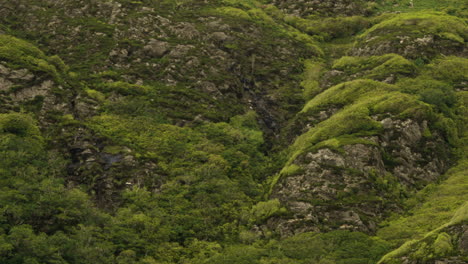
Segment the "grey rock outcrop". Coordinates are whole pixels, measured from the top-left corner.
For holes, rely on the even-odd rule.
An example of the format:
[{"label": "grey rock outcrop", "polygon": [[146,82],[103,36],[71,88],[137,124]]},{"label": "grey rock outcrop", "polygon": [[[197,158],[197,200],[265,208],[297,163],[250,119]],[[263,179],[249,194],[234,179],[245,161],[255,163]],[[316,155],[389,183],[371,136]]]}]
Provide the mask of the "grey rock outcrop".
[{"label": "grey rock outcrop", "polygon": [[282,177],[274,187],[271,197],[279,199],[290,210],[291,216],[270,219],[267,224],[271,228],[275,229],[284,236],[288,236],[298,233],[310,231],[327,231],[335,229],[357,230],[370,233],[375,231],[378,223],[388,212],[400,210],[399,199],[406,194],[404,190],[414,190],[434,181],[448,168],[449,152],[449,147],[440,135],[432,135],[430,139],[423,135],[427,129],[427,121],[403,120],[389,117],[379,120],[383,125],[384,131],[378,136],[365,137],[369,144],[344,145],[341,152],[327,148],[322,148],[315,152],[307,152],[297,158],[294,163],[302,169],[299,173]]}]

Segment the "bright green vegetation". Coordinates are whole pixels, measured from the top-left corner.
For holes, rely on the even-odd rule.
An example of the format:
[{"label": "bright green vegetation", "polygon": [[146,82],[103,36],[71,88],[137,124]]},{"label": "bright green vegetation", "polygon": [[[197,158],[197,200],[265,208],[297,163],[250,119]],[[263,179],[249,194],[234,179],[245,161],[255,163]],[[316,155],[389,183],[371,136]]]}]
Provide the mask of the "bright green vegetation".
[{"label": "bright green vegetation", "polygon": [[468,197],[468,181],[466,173],[468,168],[468,164],[466,160],[462,160],[459,165],[451,169],[446,175],[447,179],[440,184],[429,185],[414,197],[407,201],[408,207],[412,208],[406,215],[400,216],[395,215],[394,219],[391,218],[382,224],[383,227],[378,231],[378,236],[395,244],[400,245],[405,241],[413,239],[420,239],[427,233],[450,221],[457,209],[464,204]]},{"label": "bright green vegetation", "polygon": [[[6,2],[0,10],[0,156],[0,263],[11,264],[230,264],[351,264],[402,263],[403,256],[422,263],[442,258],[462,256],[457,243],[459,226],[467,223],[468,197],[466,135],[468,92],[463,91],[467,83],[468,60],[460,56],[440,56],[440,50],[465,48],[467,39],[466,10],[461,0],[414,1],[414,7],[408,7],[409,1],[355,1],[366,10],[333,17],[329,10],[316,10],[307,18],[285,13],[271,1],[237,0],[208,1],[174,0],[57,1],[19,0]],[[302,161],[309,154],[326,148],[337,154],[346,154],[347,148],[359,144],[380,151],[385,148],[375,139],[383,135],[384,127],[380,120],[389,117],[394,120],[428,122],[421,140],[441,145],[441,155],[451,156],[454,166],[436,181],[420,180],[414,188],[405,186],[397,176],[334,166],[326,167],[333,172],[344,172],[368,182],[369,189],[347,192],[337,187],[336,199],[328,201],[313,196],[311,206],[354,210],[363,204],[380,206],[376,230],[368,233],[343,230],[340,222],[318,224],[317,228],[326,232],[304,232],[292,225],[288,230],[280,230],[280,221],[297,217],[284,198],[271,197],[279,180],[308,172]],[[420,54],[385,53],[377,56],[352,56],[352,49],[389,41],[398,47],[400,38],[416,39],[434,35],[438,46],[430,46]],[[54,80],[53,92],[27,101],[14,101],[10,95],[38,85],[47,80]],[[152,55],[147,46],[153,40],[163,41],[168,48],[162,56]],[[11,70],[27,69],[34,77],[3,76]],[[384,166],[399,164],[390,153],[384,153]],[[377,14],[378,11],[404,11],[400,14]],[[415,150],[416,155],[425,154],[423,148]],[[366,224],[375,220],[362,218]]]},{"label": "bright green vegetation", "polygon": [[13,68],[26,68],[36,73],[40,73],[45,74],[53,78],[58,82],[62,81],[59,73],[67,70],[65,65],[61,59],[57,56],[49,57],[45,56],[43,52],[33,45],[23,40],[7,35],[0,35],[0,60],[5,61],[8,63],[7,65]]},{"label": "bright green vegetation", "polygon": [[386,54],[382,56],[358,57],[352,57],[346,56],[339,59],[333,64],[332,68],[343,71],[347,74],[358,74],[366,78],[381,80],[390,76],[409,75],[413,75],[416,71],[416,66],[411,62],[399,55],[395,54]]},{"label": "bright green vegetation", "polygon": [[323,69],[323,64],[318,62],[310,61],[312,60],[308,60],[304,62],[304,68],[305,66],[303,77],[303,82],[302,80],[301,85],[303,88],[303,96],[306,101],[310,100],[311,99],[316,95],[320,93],[321,89],[319,85],[320,76]]},{"label": "bright green vegetation", "polygon": [[[415,59],[422,59],[427,60],[436,56],[441,52],[444,54],[457,54],[462,52],[468,36],[466,32],[468,27],[466,23],[463,19],[440,12],[429,12],[425,12],[403,13],[382,21],[369,29],[357,37],[356,47],[365,47],[378,50],[384,47],[395,52],[403,52],[405,56]],[[439,48],[434,47],[434,45],[425,45],[427,41],[435,43]],[[418,50],[410,49],[414,47],[418,47]]]},{"label": "bright green vegetation", "polygon": [[226,1],[231,6],[221,7],[211,12],[211,13],[250,21],[254,23],[259,23],[268,27],[273,27],[280,35],[287,36],[299,42],[303,43],[314,52],[317,56],[324,56],[323,52],[317,44],[316,38],[314,38],[300,30],[297,30],[296,28],[283,23],[287,18],[282,12],[272,5],[265,5],[258,1],[251,1],[247,2],[241,1]]},{"label": "bright green vegetation", "polygon": [[398,15],[393,18],[388,19],[372,27],[357,38],[362,39],[380,32],[388,33],[384,37],[386,38],[394,36],[390,34],[398,34],[401,32],[405,32],[410,33],[412,28],[418,27],[418,31],[412,32],[419,35],[430,34],[434,34],[441,38],[445,38],[451,40],[463,43],[467,36],[466,30],[467,26],[465,22],[462,19],[439,12],[418,12],[414,13],[407,13]]},{"label": "bright green vegetation", "polygon": [[429,107],[412,96],[399,92],[396,86],[369,80],[356,80],[349,82],[343,83],[328,89],[315,97],[306,104],[300,114],[305,115],[312,115],[316,114],[320,111],[331,108],[342,109],[328,119],[316,125],[304,134],[297,138],[292,147],[296,154],[291,155],[294,160],[299,154],[310,150],[311,147],[320,142],[324,141],[321,146],[326,146],[333,142],[348,142],[352,144],[356,140],[344,140],[326,141],[341,136],[346,135],[364,136],[378,133],[381,127],[379,122],[373,120],[370,116],[381,114],[395,114],[403,118],[413,117],[418,119],[430,116],[431,111]]},{"label": "bright green vegetation", "polygon": [[[404,12],[411,12],[425,10],[432,10],[439,11],[444,10],[452,14],[456,14],[462,16],[467,16],[467,10],[466,3],[462,0],[406,0],[382,0],[379,9],[382,11],[389,11],[393,12],[397,11]],[[411,6],[411,2],[413,3]]]},{"label": "bright green vegetation", "polygon": [[442,58],[428,65],[428,69],[426,74],[438,80],[444,81],[454,85],[457,85],[464,81],[466,81],[468,78],[466,73],[468,72],[468,59],[464,58],[456,57],[445,57],[447,58]]},{"label": "bright green vegetation", "polygon": [[262,264],[267,263],[271,264],[278,263],[297,263],[301,264],[310,263],[333,263],[342,264],[375,263],[389,248],[387,243],[377,238],[373,238],[359,232],[339,231],[334,231],[327,233],[305,233],[288,238],[281,241],[271,240],[267,245],[238,245],[229,247],[221,254],[217,254],[208,259],[206,263],[220,263],[239,264],[246,263]]},{"label": "bright green vegetation", "polygon": [[[423,239],[415,240],[411,240],[402,245],[401,247],[385,255],[378,263],[381,264],[395,264],[402,263],[402,257],[408,258],[415,261],[425,262],[439,258],[454,256],[460,256],[460,253],[453,244],[454,238],[447,233],[453,227],[465,224],[468,222],[468,203],[465,202],[455,213],[449,221],[430,232],[424,235]],[[461,259],[466,261],[466,255]]]},{"label": "bright green vegetation", "polygon": [[361,31],[366,29],[371,26],[371,21],[367,18],[359,16],[343,17],[338,17],[318,19],[306,19],[291,15],[284,17],[285,22],[313,36],[317,39],[323,41],[329,41],[333,39],[347,37],[355,35]]}]

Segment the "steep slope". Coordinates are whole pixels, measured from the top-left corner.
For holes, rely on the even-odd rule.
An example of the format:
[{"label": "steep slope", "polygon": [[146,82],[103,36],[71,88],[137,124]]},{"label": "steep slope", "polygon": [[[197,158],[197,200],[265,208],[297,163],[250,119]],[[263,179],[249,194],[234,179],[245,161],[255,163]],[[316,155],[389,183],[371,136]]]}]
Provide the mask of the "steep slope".
[{"label": "steep slope", "polygon": [[[463,263],[466,259],[466,142],[467,30],[466,15],[460,1],[417,2],[391,1],[294,1],[88,0],[72,1],[0,0],[0,263],[11,263],[357,263]],[[403,13],[381,13],[396,10]]]}]

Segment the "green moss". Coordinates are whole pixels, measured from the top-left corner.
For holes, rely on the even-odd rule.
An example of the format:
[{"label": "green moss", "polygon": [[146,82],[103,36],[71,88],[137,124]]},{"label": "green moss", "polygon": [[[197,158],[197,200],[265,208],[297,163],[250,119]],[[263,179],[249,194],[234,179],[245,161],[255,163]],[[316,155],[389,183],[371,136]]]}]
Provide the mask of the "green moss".
[{"label": "green moss", "polygon": [[342,147],[348,145],[362,144],[367,145],[378,145],[374,142],[363,138],[358,137],[354,135],[345,135],[323,141],[322,141],[314,146],[314,147],[309,150],[313,152],[314,152],[320,149],[327,148],[334,150],[338,152],[343,152],[343,151]]},{"label": "green moss", "polygon": [[360,99],[363,95],[371,93],[376,94],[383,93],[381,92],[396,90],[396,87],[378,82],[369,80],[354,80],[356,81],[347,82],[337,85],[326,90],[315,97],[306,104],[300,113],[313,113],[327,108],[331,106],[342,106],[350,104]]},{"label": "green moss", "polygon": [[321,89],[319,85],[319,81],[323,68],[323,64],[321,63],[310,60],[306,60],[304,63],[304,67],[305,67],[303,75],[303,82],[302,80],[301,85],[303,88],[303,98],[307,101],[311,99],[321,91]]},{"label": "green moss", "polygon": [[325,233],[303,233],[285,239],[279,242],[279,251],[289,258],[298,261],[295,263],[331,263],[342,264],[375,263],[388,249],[388,245],[383,241],[359,232],[352,232],[340,230],[336,230]]},{"label": "green moss", "polygon": [[302,135],[298,137],[292,146],[292,153],[290,161],[293,160],[303,153],[310,150],[318,143],[329,139],[348,134],[360,133],[362,135],[369,135],[377,133],[381,128],[380,123],[370,118],[370,111],[366,104],[372,104],[372,100],[356,104],[345,108],[326,120],[320,123]]},{"label": "green moss", "polygon": [[[457,54],[463,51],[465,43],[468,38],[468,26],[462,19],[439,12],[415,12],[413,13],[400,14],[375,25],[357,37],[355,48],[375,49],[379,52],[380,48],[384,46],[384,50],[401,53],[406,57],[415,59],[419,58],[428,59],[436,57],[441,53],[446,54]],[[428,45],[421,44],[428,38],[434,36],[434,41]],[[413,49],[409,52],[412,47]]]},{"label": "green moss", "polygon": [[281,170],[280,174],[283,176],[292,176],[300,174],[304,172],[304,169],[301,167],[295,164],[291,164],[287,166],[286,166]]},{"label": "green moss", "polygon": [[216,13],[220,13],[220,14],[229,16],[246,20],[251,20],[252,18],[247,12],[241,9],[232,7],[221,7],[216,9]]},{"label": "green moss", "polygon": [[257,8],[254,8],[247,11],[248,14],[252,19],[261,21],[266,24],[270,24],[270,25],[275,23],[275,20],[272,18],[266,13],[261,9]]},{"label": "green moss", "polygon": [[[327,119],[310,128],[308,131],[296,138],[295,142],[289,148],[290,153],[288,162],[284,165],[287,169],[300,156],[307,152],[316,151],[321,148],[330,148],[340,152],[345,145],[358,144],[375,144],[372,142],[361,137],[365,136],[374,135],[381,133],[382,129],[381,123],[372,118],[373,115],[384,114],[391,114],[401,119],[412,118],[419,120],[426,119],[432,116],[432,110],[430,106],[418,100],[417,96],[400,93],[396,86],[382,83],[370,80],[357,80],[349,82],[343,83],[330,88],[316,96],[308,102],[299,114],[305,118],[308,116],[317,114],[320,111],[336,107],[340,110]],[[282,175],[284,174],[280,173],[272,179],[272,189]]]},{"label": "green moss", "polygon": [[468,162],[464,159],[458,166],[454,167],[446,174],[447,180],[436,186],[430,185],[406,202],[409,206],[414,206],[409,212],[408,216],[402,216],[382,222],[382,228],[378,231],[377,235],[395,245],[400,245],[405,241],[409,239],[420,239],[427,233],[447,223],[456,224],[468,219],[468,203],[464,203],[468,198],[468,180],[466,176],[466,172],[468,168]]},{"label": "green moss", "polygon": [[84,90],[87,96],[99,102],[104,102],[105,100],[105,95],[102,93],[98,91],[91,89],[90,90],[89,88]]},{"label": "green moss", "polygon": [[308,19],[293,15],[284,16],[284,21],[289,24],[310,35],[313,35],[315,38],[327,41],[337,38],[342,38],[352,36],[365,29],[370,26],[370,22],[367,18],[359,16],[336,17],[330,18]]},{"label": "green moss", "polygon": [[277,199],[274,199],[263,202],[260,202],[253,206],[250,213],[250,222],[253,223],[259,224],[263,222],[269,218],[275,215],[278,215],[283,214],[286,212],[286,208],[282,207],[281,206],[280,201]]},{"label": "green moss", "polygon": [[103,83],[102,84],[95,87],[99,90],[106,92],[115,92],[119,93],[123,95],[138,95],[147,94],[151,89],[152,88],[142,85],[130,84],[126,82],[118,81],[117,82]]},{"label": "green moss", "polygon": [[468,221],[468,202],[465,202],[455,213],[452,218],[448,224],[449,225],[454,225],[463,223]]},{"label": "green moss", "polygon": [[433,246],[433,250],[436,255],[440,257],[442,256],[446,256],[452,252],[453,250],[453,246],[452,244],[450,235],[444,232],[441,232],[437,237],[437,238],[434,242]]},{"label": "green moss", "polygon": [[[372,27],[357,38],[361,40],[382,33],[388,34],[384,36],[379,36],[376,38],[388,38],[397,34],[407,33],[411,35],[416,34],[419,36],[423,36],[426,34],[433,34],[442,38],[447,38],[447,34],[449,33],[456,36],[457,42],[463,43],[468,37],[467,25],[462,19],[445,14],[441,12],[416,12],[412,13],[404,13],[384,21]],[[453,40],[454,36],[449,39]],[[414,31],[415,27],[418,31]]]},{"label": "green moss", "polygon": [[378,6],[378,10],[385,12],[412,12],[424,10],[430,10],[439,11],[443,10],[449,13],[460,14],[466,13],[466,2],[463,0],[436,0],[412,1],[413,5],[410,4],[410,0],[385,0],[380,2]]},{"label": "green moss", "polygon": [[14,113],[8,114],[0,114],[0,132],[4,133],[8,133],[23,137],[36,137],[40,135],[40,132],[36,125],[34,120],[30,116],[26,114]]},{"label": "green moss", "polygon": [[428,71],[426,74],[438,80],[452,84],[456,84],[468,81],[468,75],[467,77],[468,69],[468,59],[459,57],[449,56],[451,57],[446,57],[435,61],[428,65]]},{"label": "green moss", "polygon": [[57,81],[62,83],[62,80],[54,64],[65,69],[63,62],[57,57],[48,58],[43,52],[33,45],[27,42],[11,36],[0,34],[0,59],[7,61],[10,67],[17,68],[25,68],[37,73],[45,73],[49,75]]},{"label": "green moss", "polygon": [[358,73],[365,78],[382,79],[394,75],[411,75],[416,72],[416,68],[415,64],[397,54],[386,54],[381,56],[359,57],[353,57],[345,56],[334,62],[332,68],[335,69],[344,71],[348,74],[356,74]]},{"label": "green moss", "polygon": [[111,146],[113,145],[109,146],[109,145],[104,147],[103,152],[111,154],[119,154],[125,152],[125,148],[121,146]]}]

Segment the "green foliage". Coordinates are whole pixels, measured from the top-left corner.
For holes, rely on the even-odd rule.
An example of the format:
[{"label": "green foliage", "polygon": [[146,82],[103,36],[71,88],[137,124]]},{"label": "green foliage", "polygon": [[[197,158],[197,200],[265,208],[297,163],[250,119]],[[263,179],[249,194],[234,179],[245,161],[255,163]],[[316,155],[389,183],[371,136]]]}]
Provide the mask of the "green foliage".
[{"label": "green foliage", "polygon": [[338,107],[347,105],[352,104],[358,100],[365,95],[370,93],[377,94],[381,94],[385,91],[391,91],[396,89],[393,86],[386,84],[369,80],[357,80],[349,82],[343,83],[330,88],[321,93],[308,102],[304,107],[301,112],[304,113],[313,113],[327,108],[333,106],[339,106]]},{"label": "green foliage", "polygon": [[222,8],[218,8],[216,11],[221,14],[231,16],[237,18],[245,19],[246,20],[250,20],[251,18],[251,17],[248,13],[241,9],[232,7],[220,7]]},{"label": "green foliage", "polygon": [[63,82],[57,70],[56,66],[61,67],[60,70],[65,70],[65,67],[62,61],[56,56],[49,58],[45,56],[43,52],[33,45],[23,40],[11,36],[0,34],[0,59],[7,61],[9,66],[15,68],[25,68],[37,73],[44,73],[50,76],[59,82]]},{"label": "green foliage", "polygon": [[467,78],[468,66],[468,59],[457,57],[448,57],[441,59],[435,61],[428,66],[428,72],[427,74],[438,80],[444,81],[444,82],[452,84],[457,84],[462,83],[467,81],[468,77]]},{"label": "green foliage", "polygon": [[[428,0],[420,1],[416,0],[412,1],[408,0],[384,0],[380,2],[378,7],[380,11],[395,12],[411,12],[425,10],[431,10],[438,11],[443,10],[451,14],[458,14],[463,15],[463,12],[466,15],[467,8],[463,0]],[[411,6],[411,1],[413,3]]]},{"label": "green foliage", "polygon": [[303,94],[304,100],[308,101],[309,100],[311,99],[319,93],[320,93],[321,89],[319,85],[320,76],[323,69],[323,65],[320,63],[309,60],[304,61],[305,70],[304,68],[303,78],[303,82],[302,80],[301,85],[303,88]]},{"label": "green foliage", "polygon": [[123,95],[134,95],[145,94],[149,92],[150,88],[142,85],[129,84],[129,83],[118,81],[119,82],[105,83],[104,83],[97,87],[96,88],[102,91],[106,92],[110,92],[114,91]]},{"label": "green foliage", "polygon": [[[76,73],[68,72],[68,66],[57,56],[48,57],[31,43],[6,35],[0,35],[0,57],[11,69],[25,68],[34,73],[36,80],[52,77],[71,96],[62,98],[41,98],[47,107],[35,110],[39,123],[28,113],[7,113],[10,108],[3,108],[0,117],[0,262],[6,264],[29,263],[147,263],[242,263],[281,264],[374,263],[385,253],[407,240],[416,239],[402,247],[397,255],[408,254],[414,259],[422,261],[457,253],[449,229],[442,228],[466,222],[466,205],[455,211],[466,200],[465,161],[449,172],[448,179],[439,185],[430,185],[407,202],[408,214],[397,215],[382,224],[377,238],[357,232],[339,231],[299,234],[276,241],[270,238],[279,236],[262,224],[276,217],[287,217],[287,211],[277,199],[263,201],[266,178],[277,173],[272,185],[280,178],[303,173],[305,169],[293,162],[302,154],[328,148],[340,153],[347,144],[377,144],[364,137],[381,133],[381,124],[374,119],[376,115],[428,120],[432,121],[424,136],[430,138],[442,132],[453,146],[465,141],[462,132],[466,106],[462,102],[463,92],[454,92],[466,82],[466,58],[446,57],[429,62],[421,56],[414,63],[396,54],[366,57],[342,57],[329,66],[329,61],[309,57],[313,55],[330,59],[344,52],[356,34],[379,22],[357,40],[372,42],[399,36],[422,37],[426,34],[462,45],[466,42],[466,24],[461,20],[442,13],[425,13],[390,15],[374,18],[354,16],[329,18],[288,16],[268,1],[116,0],[123,5],[115,10],[100,10],[106,3],[90,1],[80,14],[63,12],[83,4],[67,0],[53,5],[36,1],[25,19],[1,17],[1,31],[27,37],[47,50],[47,54],[59,53]],[[235,79],[233,86],[217,95],[194,89],[195,75],[189,72],[178,72],[181,58],[143,59],[137,57],[145,42],[138,34],[140,23],[144,24],[145,35],[166,35],[172,47],[189,44],[195,46],[194,53],[200,53],[202,69],[194,68],[220,88],[229,77]],[[262,124],[271,120],[285,122],[304,102],[309,101],[299,114],[299,119],[311,121],[310,129],[297,138],[286,155],[274,153],[268,144],[276,144],[277,127]],[[178,36],[179,27],[192,23],[202,36],[210,30],[207,21],[230,28],[231,42],[218,46]],[[392,75],[399,77],[396,86],[369,80],[356,80],[331,87],[322,92],[321,77],[330,67],[361,78],[383,80]],[[395,177],[369,172],[371,183],[385,200],[392,201],[404,191]],[[229,74],[214,76],[210,59],[204,58],[213,48],[229,57]],[[131,159],[134,164],[119,172],[100,168],[102,154]],[[256,62],[257,68],[244,70],[252,61],[252,54],[275,57],[276,48],[286,50],[290,57]],[[112,186],[112,201],[103,201],[91,191],[96,183]],[[263,117],[251,111],[241,115],[248,106],[239,103],[250,98],[269,98],[266,105],[252,105]],[[344,205],[377,198],[375,192],[363,196],[339,194]],[[293,68],[286,74],[300,76],[300,62],[304,62],[302,96],[296,77],[280,80],[285,74],[281,69]],[[93,156],[75,155],[82,150],[71,143],[83,141],[92,144]],[[158,83],[166,69],[174,70],[175,87]],[[29,15],[37,25],[50,25],[53,34],[38,26],[38,32],[27,32]],[[110,58],[108,54],[116,48],[126,48],[128,57]],[[155,17],[175,23],[145,24]],[[106,16],[126,17],[116,24]],[[0,105],[11,103],[9,98],[0,97]],[[326,120],[315,121],[322,111],[326,113]],[[277,165],[290,158],[279,174]],[[288,113],[276,110],[275,103],[287,109]],[[432,0],[418,4],[441,6]],[[96,203],[109,205],[105,210],[96,208]],[[130,84],[140,78],[145,85]],[[117,63],[131,68],[118,70]],[[21,105],[18,109],[30,110],[34,108]],[[333,45],[325,42],[339,38]],[[84,169],[75,175],[77,166]],[[18,7],[28,4],[20,0]],[[327,51],[326,57],[319,44]],[[67,114],[60,112],[66,106]],[[127,179],[132,183],[124,187]]]},{"label": "green foliage", "polygon": [[302,263],[335,263],[339,264],[352,263],[373,263],[379,259],[388,249],[388,244],[381,240],[370,237],[362,233],[345,231],[334,231],[322,234],[310,233],[300,234],[282,241],[278,245],[284,255],[292,259],[301,260],[306,260]]},{"label": "green foliage", "polygon": [[266,220],[270,217],[274,215],[282,214],[286,212],[286,210],[283,206],[282,208],[280,202],[278,199],[273,199],[268,201],[262,202],[260,202],[253,206],[251,210],[251,217],[250,221],[254,223],[260,223]]},{"label": "green foliage", "polygon": [[413,75],[416,71],[416,66],[411,62],[399,55],[395,54],[386,54],[381,56],[359,57],[351,57],[345,56],[334,62],[332,68],[335,69],[344,71],[348,74],[359,74],[366,78],[370,78],[380,80],[390,76],[407,75]]},{"label": "green foliage", "polygon": [[[466,31],[467,25],[462,19],[439,12],[415,12],[411,13],[404,13],[394,17],[395,18],[388,19],[372,27],[357,38],[361,40],[374,35],[385,32],[388,35],[377,37],[380,38],[389,38],[395,36],[392,34],[400,34],[404,32],[411,35],[414,34],[420,35],[429,34],[434,34],[441,38],[463,43],[468,37]],[[411,30],[416,27],[419,29],[416,33]]]},{"label": "green foliage", "polygon": [[397,83],[397,84],[403,92],[418,95],[421,101],[433,105],[437,109],[442,112],[450,116],[450,109],[454,107],[456,103],[456,98],[455,93],[452,86],[444,82],[438,81],[425,76],[422,76],[417,78],[411,79],[403,79]]},{"label": "green foliage", "polygon": [[382,227],[377,233],[379,237],[395,244],[400,245],[407,240],[420,238],[425,234],[434,229],[450,221],[456,211],[468,198],[468,180],[466,176],[466,171],[468,168],[468,164],[466,160],[462,160],[459,165],[451,169],[446,175],[447,179],[439,185],[429,185],[406,203],[409,207],[413,207],[406,216],[398,216],[382,223]]},{"label": "green foliage", "polygon": [[6,133],[10,133],[15,135],[24,137],[27,136],[32,137],[36,137],[40,135],[40,132],[36,125],[34,120],[29,115],[16,113],[9,114],[0,114],[0,132]]},{"label": "green foliage", "polygon": [[465,202],[455,213],[450,221],[425,234],[424,237],[418,240],[411,240],[407,242],[400,247],[383,256],[381,260],[378,262],[379,264],[390,263],[402,263],[404,257],[420,262],[428,262],[432,260],[447,257],[454,253],[455,249],[452,242],[452,237],[447,233],[450,227],[465,223],[468,219],[468,203]]},{"label": "green foliage", "polygon": [[[357,37],[355,49],[374,49],[378,53],[382,53],[382,51],[390,51],[400,53],[406,57],[416,59],[420,58],[426,60],[433,58],[440,54],[439,50],[443,49],[443,54],[458,54],[462,51],[468,37],[467,32],[467,24],[462,19],[439,12],[415,12],[411,13],[404,13],[385,20],[375,25]],[[425,43],[424,41],[430,41],[430,45]]]},{"label": "green foliage", "polygon": [[433,247],[434,253],[438,256],[446,256],[453,251],[453,246],[451,240],[453,239],[447,233],[443,232],[439,234],[434,242]]},{"label": "green foliage", "polygon": [[284,21],[289,24],[293,26],[310,35],[313,35],[315,38],[327,41],[338,38],[342,38],[352,36],[365,29],[369,27],[370,23],[368,19],[364,17],[359,16],[341,17],[325,18],[311,19],[305,19],[298,16],[290,15],[284,17]]}]

